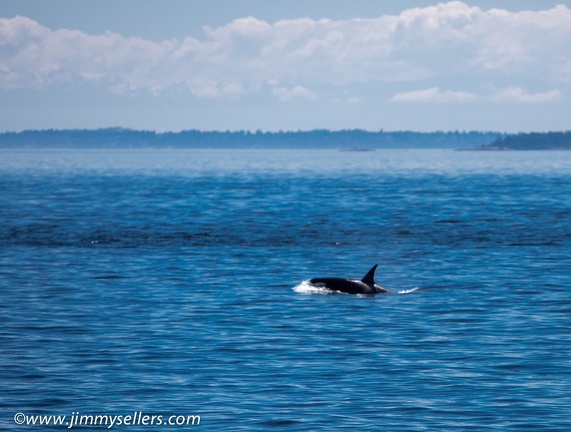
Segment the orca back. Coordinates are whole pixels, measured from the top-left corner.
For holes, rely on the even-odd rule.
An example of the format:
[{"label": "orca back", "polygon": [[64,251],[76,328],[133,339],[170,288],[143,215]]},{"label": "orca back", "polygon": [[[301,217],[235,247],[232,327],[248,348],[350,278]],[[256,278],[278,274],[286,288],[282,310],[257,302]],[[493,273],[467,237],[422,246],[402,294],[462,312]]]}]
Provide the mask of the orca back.
[{"label": "orca back", "polygon": [[361,280],[357,280],[337,278],[314,278],[309,280],[309,283],[318,287],[324,287],[334,291],[344,292],[350,294],[360,294],[373,295],[379,293],[387,293],[389,291],[377,285],[374,280],[375,271],[378,265],[376,263]]}]

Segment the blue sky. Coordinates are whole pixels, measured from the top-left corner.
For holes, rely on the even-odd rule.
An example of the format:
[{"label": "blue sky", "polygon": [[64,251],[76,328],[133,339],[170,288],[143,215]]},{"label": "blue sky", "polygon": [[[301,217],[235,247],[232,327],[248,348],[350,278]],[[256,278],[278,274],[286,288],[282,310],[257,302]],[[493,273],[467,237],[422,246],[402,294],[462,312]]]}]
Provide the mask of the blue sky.
[{"label": "blue sky", "polygon": [[424,1],[334,0],[156,0],[1,0],[0,5],[0,131],[17,131],[27,129],[121,127],[161,131],[191,129],[214,130],[292,130],[361,128],[368,130],[451,130],[538,131],[571,129],[571,0]]}]

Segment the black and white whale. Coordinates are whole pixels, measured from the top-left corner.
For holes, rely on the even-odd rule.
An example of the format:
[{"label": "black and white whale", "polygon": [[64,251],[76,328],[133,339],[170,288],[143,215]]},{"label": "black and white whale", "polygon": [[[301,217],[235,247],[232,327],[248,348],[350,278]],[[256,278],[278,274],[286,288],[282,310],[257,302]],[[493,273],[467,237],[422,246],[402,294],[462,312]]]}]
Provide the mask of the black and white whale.
[{"label": "black and white whale", "polygon": [[390,291],[376,284],[374,280],[374,275],[378,264],[375,264],[361,280],[346,279],[340,278],[314,278],[309,280],[309,284],[315,287],[322,288],[326,288],[330,290],[351,294],[366,294],[371,295],[383,293],[389,293]]}]

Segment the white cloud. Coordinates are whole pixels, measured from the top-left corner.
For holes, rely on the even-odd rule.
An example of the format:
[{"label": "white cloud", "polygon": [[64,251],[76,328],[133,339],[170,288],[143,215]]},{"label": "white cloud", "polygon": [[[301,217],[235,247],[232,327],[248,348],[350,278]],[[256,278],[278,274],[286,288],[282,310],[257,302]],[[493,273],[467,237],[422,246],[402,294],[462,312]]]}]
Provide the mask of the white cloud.
[{"label": "white cloud", "polygon": [[310,100],[317,100],[317,97],[314,92],[300,85],[297,85],[291,88],[283,87],[276,87],[272,89],[272,94],[277,97],[280,101],[284,102],[288,102],[294,99],[298,99],[300,98]]},{"label": "white cloud", "polygon": [[476,100],[477,96],[473,94],[461,91],[453,91],[447,90],[443,91],[437,87],[433,87],[424,90],[396,93],[390,100],[394,102],[420,102],[424,103],[431,102],[445,103],[450,102],[463,102]]},{"label": "white cloud", "polygon": [[433,102],[441,103],[458,102],[466,102],[478,100],[485,100],[499,102],[521,102],[538,103],[555,102],[562,99],[562,93],[558,90],[551,90],[546,92],[530,93],[524,89],[516,87],[512,87],[504,89],[494,95],[487,95],[483,96],[461,91],[440,90],[437,86],[428,89],[396,93],[389,101],[394,102],[424,103]]},{"label": "white cloud", "polygon": [[512,88],[508,88],[503,90],[493,97],[494,101],[505,102],[517,102],[538,103],[555,102],[562,99],[562,93],[558,90],[553,90],[545,92],[534,93],[530,93],[523,89],[514,87]]},{"label": "white cloud", "polygon": [[348,96],[350,97],[343,98],[339,98],[335,99],[335,102],[345,104],[353,105],[357,105],[363,103],[363,98],[358,96]]},{"label": "white cloud", "polygon": [[[423,79],[440,80],[458,88],[465,82],[483,81],[497,88],[496,80],[509,78],[522,87],[542,85],[549,88],[571,85],[571,62],[568,48],[571,44],[571,10],[564,6],[542,11],[511,12],[495,9],[485,11],[456,0],[428,7],[409,9],[398,15],[367,19],[332,20],[292,19],[270,23],[251,17],[238,19],[218,28],[206,28],[203,37],[157,42],[107,32],[96,36],[69,29],[52,30],[26,17],[0,19],[0,89],[23,88],[39,88],[63,84],[76,80],[99,84],[117,92],[147,91],[157,95],[168,90],[189,92],[199,98],[237,97],[270,88],[273,95],[283,101],[299,98],[314,99],[318,97],[310,88],[370,83],[410,82],[421,88]],[[449,102],[475,100],[475,94],[432,87],[424,90],[394,94],[392,101]],[[563,93],[544,93],[530,94],[507,89],[502,98],[526,100],[560,98]]]}]

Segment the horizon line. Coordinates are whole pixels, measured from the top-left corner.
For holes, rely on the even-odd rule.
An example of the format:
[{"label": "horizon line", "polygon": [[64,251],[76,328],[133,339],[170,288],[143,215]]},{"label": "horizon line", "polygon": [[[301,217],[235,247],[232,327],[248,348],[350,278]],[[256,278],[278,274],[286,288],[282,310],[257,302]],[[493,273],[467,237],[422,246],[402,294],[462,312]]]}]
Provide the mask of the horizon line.
[{"label": "horizon line", "polygon": [[0,134],[19,134],[29,132],[65,132],[78,131],[93,132],[102,131],[135,132],[152,133],[156,135],[184,133],[187,132],[212,133],[227,133],[232,134],[236,133],[257,134],[281,134],[300,133],[323,132],[335,133],[352,132],[361,132],[373,134],[386,133],[405,133],[428,134],[446,133],[459,134],[478,133],[487,134],[513,135],[539,133],[538,134],[571,132],[571,129],[561,130],[532,131],[502,132],[495,130],[480,130],[474,129],[468,130],[464,129],[444,130],[421,131],[409,129],[391,130],[386,130],[382,128],[378,130],[372,130],[360,128],[353,128],[335,129],[321,128],[289,130],[237,129],[199,129],[193,128],[187,129],[158,131],[149,129],[140,129],[118,126],[107,126],[109,127],[87,128],[53,128],[23,129],[18,131],[12,130],[6,130],[0,131]]}]

